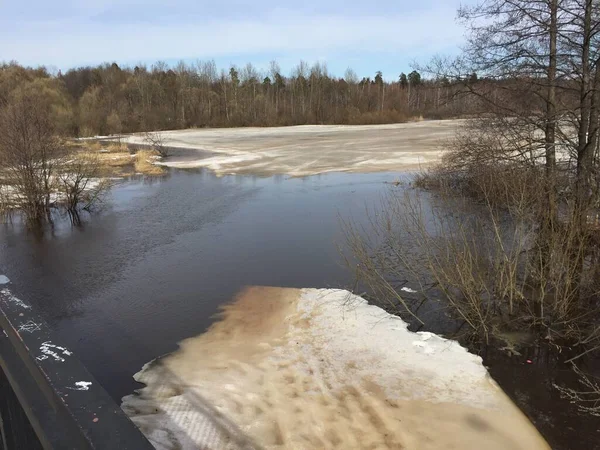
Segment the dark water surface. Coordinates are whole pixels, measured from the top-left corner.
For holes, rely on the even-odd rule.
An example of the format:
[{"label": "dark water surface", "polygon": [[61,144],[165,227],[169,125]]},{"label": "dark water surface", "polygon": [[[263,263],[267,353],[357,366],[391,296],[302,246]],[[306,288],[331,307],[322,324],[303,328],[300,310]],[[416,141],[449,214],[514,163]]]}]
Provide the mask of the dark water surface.
[{"label": "dark water surface", "polygon": [[396,174],[347,175],[333,174],[297,179],[283,177],[257,178],[246,176],[217,177],[207,171],[173,171],[169,177],[149,183],[140,181],[123,183],[113,189],[104,211],[87,219],[83,229],[73,228],[66,221],[58,221],[56,229],[40,239],[18,226],[5,225],[0,230],[0,273],[4,273],[13,281],[16,293],[36,306],[57,332],[114,398],[119,399],[137,387],[132,377],[146,362],[175,349],[178,341],[200,334],[211,324],[219,306],[229,301],[244,285],[269,285],[287,287],[349,287],[352,278],[341,262],[337,246],[344,241],[338,217],[363,216],[366,205],[376,203],[388,187],[384,182],[398,179]]},{"label": "dark water surface", "polygon": [[[87,218],[83,228],[72,228],[66,220],[59,220],[54,230],[41,237],[31,234],[17,224],[0,226],[0,271],[11,279],[16,294],[32,303],[46,318],[61,340],[71,348],[116,401],[139,386],[131,378],[146,363],[176,348],[177,342],[202,333],[212,323],[220,305],[227,303],[244,285],[268,285],[286,287],[351,287],[354,279],[342,263],[337,246],[345,241],[339,217],[367,226],[365,208],[378,206],[383,195],[390,189],[404,189],[386,184],[398,179],[398,174],[330,174],[303,178],[234,176],[219,178],[208,171],[195,171],[174,171],[163,180],[123,182],[113,189],[102,212]],[[551,382],[574,381],[571,370],[550,357],[546,360],[530,354],[517,358],[493,351],[483,357],[494,376],[556,449],[600,449],[599,419],[578,415],[575,408],[559,398]],[[440,332],[440,322],[428,323],[429,330]],[[533,365],[525,364],[527,357],[534,361]]]}]

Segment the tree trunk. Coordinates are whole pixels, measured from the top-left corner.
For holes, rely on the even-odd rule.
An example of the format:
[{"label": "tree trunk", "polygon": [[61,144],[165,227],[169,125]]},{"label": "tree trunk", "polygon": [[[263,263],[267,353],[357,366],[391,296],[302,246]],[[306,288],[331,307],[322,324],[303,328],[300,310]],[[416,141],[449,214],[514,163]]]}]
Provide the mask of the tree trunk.
[{"label": "tree trunk", "polygon": [[[586,0],[584,18],[584,25],[582,45],[582,76],[580,90],[580,110],[581,110],[578,134],[577,165],[575,207],[575,219],[581,230],[585,229],[590,201],[591,179],[593,160],[593,154],[595,146],[589,124],[594,120],[591,115],[593,96],[590,84],[590,49],[592,5],[592,0]],[[594,103],[594,110],[595,121],[597,122],[597,103]],[[596,79],[598,76],[598,69],[596,68]]]},{"label": "tree trunk", "polygon": [[549,61],[547,75],[548,88],[547,105],[547,109],[545,121],[545,150],[546,164],[545,169],[546,175],[547,207],[546,216],[544,221],[546,226],[552,229],[555,227],[557,219],[556,188],[556,85],[557,60],[557,24],[558,0],[550,0],[550,7],[549,50]]}]

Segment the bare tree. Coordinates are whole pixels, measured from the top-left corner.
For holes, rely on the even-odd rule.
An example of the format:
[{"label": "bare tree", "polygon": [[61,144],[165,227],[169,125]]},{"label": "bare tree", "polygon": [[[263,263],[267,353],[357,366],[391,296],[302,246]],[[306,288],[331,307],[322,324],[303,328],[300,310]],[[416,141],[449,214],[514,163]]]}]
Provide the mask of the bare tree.
[{"label": "bare tree", "polygon": [[154,150],[159,153],[160,157],[165,157],[169,156],[168,148],[165,143],[164,135],[160,132],[146,132],[144,135],[144,139],[147,145],[148,145]]},{"label": "bare tree", "polygon": [[567,4],[571,20],[567,29],[559,36],[564,42],[564,51],[571,62],[573,83],[579,90],[578,107],[567,118],[577,132],[577,140],[571,145],[576,149],[575,156],[577,163],[577,169],[575,193],[575,215],[581,226],[585,227],[589,210],[593,206],[594,176],[594,155],[598,150],[600,123],[600,23],[599,19],[600,7],[597,3],[591,0],[573,0]]},{"label": "bare tree", "polygon": [[0,111],[0,166],[5,174],[5,181],[13,190],[26,215],[28,223],[32,225],[39,224],[46,218],[51,221],[50,209],[51,195],[55,182],[56,166],[64,151],[59,138],[57,138],[51,118],[50,106],[32,91],[17,91]]},{"label": "bare tree", "polygon": [[[182,62],[172,68],[161,62],[149,69],[142,65],[129,69],[106,64],[93,68],[73,69],[55,79],[57,86],[63,81],[74,102],[78,104],[76,124],[79,135],[109,134],[122,127],[122,132],[137,132],[149,130],[212,126],[265,126],[316,123],[386,123],[402,121],[415,114],[441,118],[464,113],[472,105],[461,97],[456,103],[451,94],[459,86],[449,81],[442,85],[438,79],[422,79],[417,72],[411,72],[411,86],[403,87],[394,82],[387,82],[377,77],[360,79],[351,71],[344,78],[333,77],[322,63],[308,64],[302,61],[287,77],[275,61],[263,72],[248,64],[239,71],[235,66],[219,73],[213,61],[200,62],[190,66]],[[440,106],[440,98],[446,98],[446,103]],[[407,87],[411,101],[407,102]]]}]

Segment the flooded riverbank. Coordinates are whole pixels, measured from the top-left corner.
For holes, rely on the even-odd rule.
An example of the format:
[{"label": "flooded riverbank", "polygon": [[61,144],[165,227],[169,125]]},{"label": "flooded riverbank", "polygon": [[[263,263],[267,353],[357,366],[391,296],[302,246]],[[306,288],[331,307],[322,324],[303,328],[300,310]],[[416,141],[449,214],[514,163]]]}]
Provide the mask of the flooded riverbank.
[{"label": "flooded riverbank", "polygon": [[[218,177],[209,171],[195,171],[172,171],[168,177],[154,181],[134,180],[117,185],[106,200],[104,210],[87,219],[83,228],[72,228],[67,220],[57,220],[56,227],[41,238],[25,231],[18,223],[0,227],[0,271],[13,281],[16,294],[34,304],[45,316],[55,330],[117,401],[141,386],[131,378],[147,362],[177,349],[178,342],[202,333],[212,324],[220,306],[230,301],[247,284],[301,288],[348,288],[353,286],[353,276],[342,264],[337,246],[345,241],[339,218],[353,218],[358,225],[366,225],[365,207],[374,207],[389,189],[401,190],[407,187],[391,185],[400,177],[395,173],[353,174],[335,173],[304,178],[235,176]],[[551,360],[533,358],[534,364],[527,365],[523,359],[488,356],[484,361],[505,390],[532,419],[554,448],[595,448],[600,433],[593,419],[577,415],[575,408],[559,398],[551,383],[572,380],[566,367]],[[422,315],[429,331],[440,332],[440,324]],[[431,303],[422,309],[443,311],[444,306]]]}]

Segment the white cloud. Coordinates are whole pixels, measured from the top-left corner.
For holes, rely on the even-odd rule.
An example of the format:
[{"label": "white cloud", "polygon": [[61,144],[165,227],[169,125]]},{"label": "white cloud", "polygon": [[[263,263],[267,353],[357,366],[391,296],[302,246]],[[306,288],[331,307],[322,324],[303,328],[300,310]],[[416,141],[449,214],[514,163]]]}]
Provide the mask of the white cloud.
[{"label": "white cloud", "polygon": [[[461,44],[463,30],[454,22],[454,9],[438,8],[425,12],[379,16],[349,17],[337,15],[300,15],[290,11],[279,11],[265,17],[235,20],[189,21],[179,25],[161,23],[160,17],[151,23],[124,23],[121,19],[119,23],[64,21],[30,22],[13,27],[4,27],[0,32],[0,53],[5,60],[14,59],[24,64],[53,64],[61,67],[106,61],[133,61],[187,58],[213,58],[249,54],[302,54],[325,55],[333,52],[382,53],[423,52],[432,53]],[[94,5],[100,10],[115,1],[102,0]]]}]

